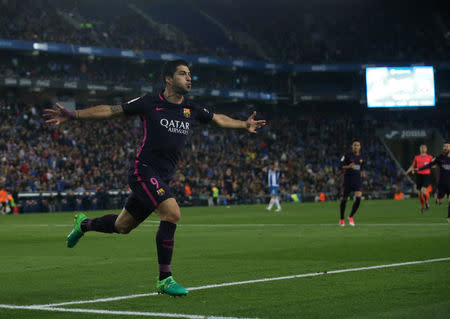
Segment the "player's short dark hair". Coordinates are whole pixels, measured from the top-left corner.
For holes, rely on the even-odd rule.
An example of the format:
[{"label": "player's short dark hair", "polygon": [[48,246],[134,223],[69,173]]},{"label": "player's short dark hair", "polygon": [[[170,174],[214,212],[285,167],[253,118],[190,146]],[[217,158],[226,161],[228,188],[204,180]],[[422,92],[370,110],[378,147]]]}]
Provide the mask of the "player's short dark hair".
[{"label": "player's short dark hair", "polygon": [[448,141],[445,141],[444,144],[450,144],[450,143],[449,139]]},{"label": "player's short dark hair", "polygon": [[165,62],[162,68],[162,72],[161,73],[163,82],[165,83],[165,78],[166,76],[173,77],[173,76],[176,71],[178,66],[183,65],[187,67],[189,66],[187,61],[186,61],[182,59],[178,59],[174,60]]},{"label": "player's short dark hair", "polygon": [[355,143],[356,142],[360,143],[361,144],[360,140],[355,138],[356,139],[353,139],[351,144]]}]

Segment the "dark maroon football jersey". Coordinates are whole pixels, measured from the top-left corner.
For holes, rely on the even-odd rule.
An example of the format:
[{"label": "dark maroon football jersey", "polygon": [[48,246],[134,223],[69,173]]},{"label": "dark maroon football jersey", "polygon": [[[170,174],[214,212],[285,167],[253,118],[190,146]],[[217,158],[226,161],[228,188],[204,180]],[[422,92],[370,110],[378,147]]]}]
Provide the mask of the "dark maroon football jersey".
[{"label": "dark maroon football jersey", "polygon": [[191,134],[193,126],[196,122],[203,123],[209,123],[213,117],[213,113],[207,109],[196,104],[189,100],[184,98],[181,104],[174,104],[169,102],[164,98],[162,92],[157,96],[150,96],[146,95],[130,101],[122,105],[124,112],[127,116],[139,115],[142,121],[144,136],[136,157],[136,160],[146,165],[150,165],[159,172],[162,176],[171,177],[180,158],[188,136]]}]

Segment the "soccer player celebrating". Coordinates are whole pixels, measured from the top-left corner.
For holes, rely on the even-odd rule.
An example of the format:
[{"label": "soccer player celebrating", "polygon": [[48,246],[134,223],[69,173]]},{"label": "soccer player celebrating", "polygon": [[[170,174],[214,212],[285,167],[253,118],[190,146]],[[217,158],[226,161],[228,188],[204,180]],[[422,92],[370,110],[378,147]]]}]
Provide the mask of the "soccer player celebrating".
[{"label": "soccer player celebrating", "polygon": [[70,111],[56,103],[57,109],[46,109],[43,115],[49,118],[46,123],[58,125],[70,120],[103,120],[123,116],[140,116],[144,133],[142,143],[129,170],[128,180],[131,192],[120,215],[109,214],[99,218],[89,219],[83,214],[76,215],[74,228],[67,238],[67,246],[72,249],[85,233],[92,231],[107,233],[127,234],[141,223],[155,210],[161,220],[156,236],[156,241],[159,269],[159,279],[156,286],[158,292],[174,296],[185,295],[189,292],[173,280],[171,269],[171,262],[174,245],[174,234],[181,215],[179,206],[170,189],[169,185],[187,138],[196,122],[213,124],[218,127],[245,130],[251,134],[266,124],[264,120],[255,120],[256,111],[245,121],[236,120],[221,114],[215,114],[183,97],[191,91],[192,81],[187,61],[181,60],[167,61],[162,68],[162,75],[165,87],[161,93],[154,97],[145,95],[120,105],[101,105],[81,110]]},{"label": "soccer player celebrating", "polygon": [[[429,208],[429,201],[428,203],[429,194],[427,191],[428,186],[431,184],[431,169],[425,169],[417,172],[416,182],[416,186],[418,191],[418,195],[421,205],[421,212]],[[428,164],[432,161],[433,157],[427,153],[427,146],[423,144],[420,147],[420,154],[415,156],[412,164],[405,173],[407,176],[410,172],[414,173],[418,167],[422,167]]]},{"label": "soccer player celebrating", "polygon": [[270,164],[269,167],[264,169],[265,170],[267,174],[269,190],[271,198],[271,199],[267,208],[266,209],[270,211],[272,208],[274,203],[277,207],[276,212],[280,212],[281,210],[281,206],[279,202],[278,194],[279,184],[280,171],[276,168],[274,164]]},{"label": "soccer player celebrating", "polygon": [[364,166],[364,161],[361,152],[361,144],[359,140],[354,140],[352,143],[352,151],[341,158],[341,164],[344,171],[342,186],[341,193],[342,191],[342,197],[340,205],[340,219],[339,226],[345,226],[345,208],[347,199],[351,192],[354,192],[355,200],[353,204],[351,212],[348,218],[349,223],[351,226],[355,226],[354,219],[353,217],[358,209],[359,208],[362,194],[362,182],[361,177],[365,177],[365,172],[362,170]]},{"label": "soccer player celebrating", "polygon": [[419,172],[429,169],[435,165],[439,166],[439,172],[437,184],[438,184],[437,193],[437,201],[439,205],[443,203],[443,199],[446,195],[449,202],[448,211],[447,221],[450,222],[450,141],[446,141],[443,146],[443,153],[438,156],[430,161],[430,163],[415,169]]}]

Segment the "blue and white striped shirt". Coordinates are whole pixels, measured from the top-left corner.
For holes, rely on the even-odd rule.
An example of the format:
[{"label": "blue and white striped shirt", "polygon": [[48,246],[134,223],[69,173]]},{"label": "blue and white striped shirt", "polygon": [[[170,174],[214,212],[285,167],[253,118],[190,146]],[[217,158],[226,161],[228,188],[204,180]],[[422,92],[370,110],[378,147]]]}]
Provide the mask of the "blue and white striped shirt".
[{"label": "blue and white striped shirt", "polygon": [[280,172],[277,170],[268,169],[267,172],[268,179],[268,183],[269,187],[279,187],[279,180]]}]

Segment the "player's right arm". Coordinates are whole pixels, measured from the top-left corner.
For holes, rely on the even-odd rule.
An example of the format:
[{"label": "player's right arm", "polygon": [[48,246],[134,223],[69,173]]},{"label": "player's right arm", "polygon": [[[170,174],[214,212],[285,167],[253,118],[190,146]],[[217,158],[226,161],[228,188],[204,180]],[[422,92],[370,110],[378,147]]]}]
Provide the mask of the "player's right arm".
[{"label": "player's right arm", "polygon": [[76,118],[81,119],[91,120],[95,120],[108,119],[117,117],[124,116],[124,111],[122,105],[100,105],[89,108],[75,111],[76,115]]},{"label": "player's right arm", "polygon": [[354,163],[349,159],[347,155],[344,155],[341,159],[341,165],[344,170],[349,169],[354,167]]},{"label": "player's right arm", "polygon": [[354,168],[354,164],[352,161],[351,163],[347,165],[343,165],[342,168],[345,169]]},{"label": "player's right arm", "polygon": [[50,118],[45,122],[48,124],[53,124],[59,125],[67,121],[75,119],[90,120],[97,120],[108,119],[116,117],[123,116],[124,112],[122,105],[100,105],[80,110],[71,111],[56,103],[57,109],[44,109],[44,117]]}]

